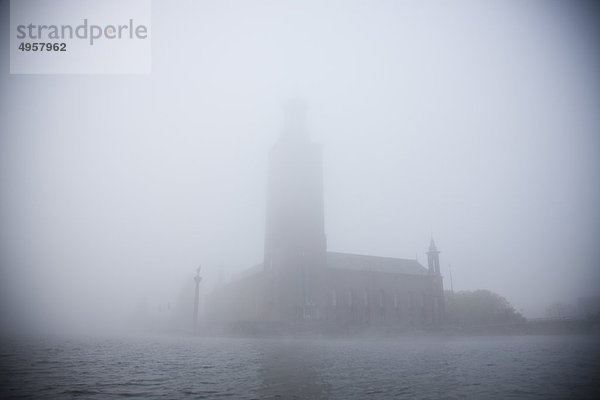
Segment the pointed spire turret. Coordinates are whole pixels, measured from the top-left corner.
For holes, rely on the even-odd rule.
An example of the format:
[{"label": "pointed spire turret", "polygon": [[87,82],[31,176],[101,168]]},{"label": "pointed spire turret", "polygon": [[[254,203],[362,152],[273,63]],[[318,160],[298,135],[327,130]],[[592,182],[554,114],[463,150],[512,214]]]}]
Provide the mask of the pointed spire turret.
[{"label": "pointed spire turret", "polygon": [[433,237],[431,237],[429,248],[430,253],[432,251],[438,251],[438,250],[435,244]]},{"label": "pointed spire turret", "polygon": [[431,237],[429,248],[427,253],[428,257],[428,264],[429,272],[433,274],[441,274],[440,270],[439,255],[440,252],[435,244],[433,237]]}]

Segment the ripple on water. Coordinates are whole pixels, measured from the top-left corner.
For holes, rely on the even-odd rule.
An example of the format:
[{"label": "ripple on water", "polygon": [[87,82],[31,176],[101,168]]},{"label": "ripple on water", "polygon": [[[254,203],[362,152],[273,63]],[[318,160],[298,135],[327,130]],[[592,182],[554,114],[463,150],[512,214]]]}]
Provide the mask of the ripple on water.
[{"label": "ripple on water", "polygon": [[263,398],[314,398],[349,399],[402,397],[431,398],[512,398],[527,399],[550,398],[600,398],[598,341],[588,338],[566,337],[513,337],[499,338],[401,339],[381,341],[337,340],[216,339],[199,338],[150,340],[71,341],[52,344],[22,343],[0,353],[0,398],[27,396],[34,398],[70,398],[103,399],[108,397],[149,398],[212,398],[227,397],[244,399]]}]

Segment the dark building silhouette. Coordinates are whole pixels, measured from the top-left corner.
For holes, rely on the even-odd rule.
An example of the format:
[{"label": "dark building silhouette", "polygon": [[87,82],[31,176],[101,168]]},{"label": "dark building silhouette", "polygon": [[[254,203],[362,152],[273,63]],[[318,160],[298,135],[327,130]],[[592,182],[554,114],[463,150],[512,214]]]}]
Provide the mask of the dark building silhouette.
[{"label": "dark building silhouette", "polygon": [[428,253],[428,269],[422,266],[417,260],[328,252],[324,224],[322,157],[320,147],[311,141],[306,128],[306,104],[296,99],[286,104],[283,132],[270,152],[266,217],[264,257],[263,263],[249,269],[215,291],[209,308],[211,320],[230,326],[243,326],[250,329],[271,326],[286,328],[308,326],[334,330],[370,328],[411,329],[437,328],[441,325],[444,314],[443,286],[440,272],[439,253],[432,238]]}]

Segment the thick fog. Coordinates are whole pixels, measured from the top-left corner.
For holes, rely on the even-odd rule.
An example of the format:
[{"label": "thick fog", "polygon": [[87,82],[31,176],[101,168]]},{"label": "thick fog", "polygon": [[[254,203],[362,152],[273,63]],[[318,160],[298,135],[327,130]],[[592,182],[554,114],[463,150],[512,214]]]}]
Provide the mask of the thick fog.
[{"label": "thick fog", "polygon": [[[323,146],[325,229],[329,251],[418,259],[424,265],[431,235],[439,246],[445,288],[450,289],[449,264],[455,290],[489,289],[502,295],[527,317],[539,317],[552,302],[576,303],[578,296],[599,295],[600,221],[600,61],[594,8],[579,2],[420,2],[156,1],[152,3],[152,73],[147,75],[9,75],[7,56],[3,57],[0,85],[0,210],[1,314],[3,326],[97,327],[119,325],[142,303],[159,310],[175,308],[182,297],[192,296],[194,271],[200,263],[204,294],[218,281],[263,261],[268,151],[281,133],[285,99],[300,97],[308,103],[307,124],[312,139]],[[2,53],[8,55],[8,2],[2,3]]]}]

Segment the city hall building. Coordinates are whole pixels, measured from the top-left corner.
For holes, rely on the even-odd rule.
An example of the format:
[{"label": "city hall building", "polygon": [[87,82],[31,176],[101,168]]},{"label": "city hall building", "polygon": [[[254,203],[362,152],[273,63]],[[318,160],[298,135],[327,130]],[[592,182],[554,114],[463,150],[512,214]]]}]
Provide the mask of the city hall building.
[{"label": "city hall building", "polygon": [[207,309],[209,320],[226,328],[258,331],[271,329],[289,331],[309,328],[324,331],[392,330],[397,331],[439,328],[444,317],[444,298],[438,251],[432,238],[429,246],[427,269],[416,260],[333,252],[328,252],[324,223],[323,175],[320,147],[311,141],[305,126],[306,106],[301,100],[286,104],[284,129],[270,153],[264,250],[263,262],[238,275],[227,284],[219,287],[210,295]]}]

